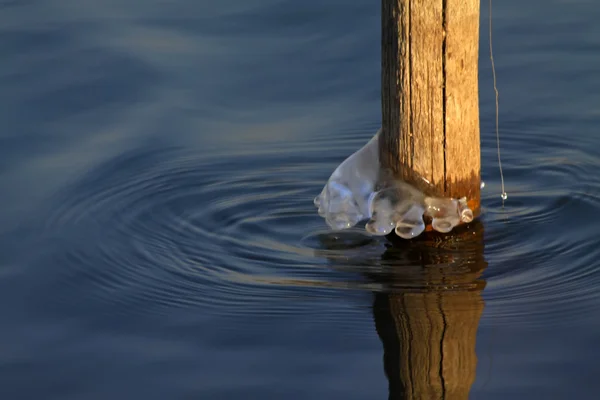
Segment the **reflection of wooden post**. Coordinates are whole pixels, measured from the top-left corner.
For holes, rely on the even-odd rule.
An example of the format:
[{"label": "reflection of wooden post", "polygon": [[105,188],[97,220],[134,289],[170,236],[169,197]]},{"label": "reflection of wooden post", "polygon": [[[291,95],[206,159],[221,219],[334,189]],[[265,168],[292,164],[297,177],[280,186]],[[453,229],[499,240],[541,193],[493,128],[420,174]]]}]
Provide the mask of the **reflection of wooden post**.
[{"label": "reflection of wooden post", "polygon": [[[471,386],[474,382],[477,359],[475,351],[476,333],[484,305],[480,294],[486,284],[478,279],[486,264],[483,258],[483,233],[480,224],[475,231],[464,232],[462,236],[463,242],[458,242],[459,249],[465,244],[465,259],[453,259],[457,253],[443,252],[444,242],[436,244],[435,250],[431,246],[431,242],[424,240],[397,250],[403,264],[409,259],[413,262],[412,271],[400,271],[403,267],[398,266],[399,274],[391,278],[395,286],[408,285],[416,288],[396,289],[389,293],[376,294],[374,309],[376,327],[384,347],[385,368],[390,387],[390,399],[432,400],[441,399],[467,400]],[[387,256],[386,262],[391,262],[396,256]],[[417,281],[414,276],[421,276]]]},{"label": "reflection of wooden post", "polygon": [[478,86],[479,0],[382,0],[382,133],[380,141],[380,152],[382,163],[399,177],[425,189],[417,175],[426,179],[434,186],[429,194],[458,198],[466,196],[476,216],[480,211],[480,155]]},{"label": "reflection of wooden post", "polygon": [[390,399],[420,399],[425,400],[448,399],[467,400],[471,386],[474,382],[477,359],[475,352],[475,342],[479,319],[483,309],[483,303],[479,292],[458,292],[408,293],[381,297],[376,307],[390,312],[388,316],[379,317],[378,324],[388,324],[387,337],[382,328],[378,329],[386,354],[386,370],[390,384]]},{"label": "reflection of wooden post", "polygon": [[[324,251],[318,256],[327,258],[331,267],[347,270],[349,257],[352,261],[352,272],[364,265],[364,277],[379,287],[373,306],[373,311],[376,329],[384,347],[384,366],[389,384],[389,398],[395,400],[467,400],[475,375],[477,360],[475,349],[476,333],[484,305],[481,295],[486,283],[480,276],[487,266],[484,256],[484,229],[482,222],[476,219],[473,223],[456,228],[452,236],[434,233],[409,240],[390,238],[394,245],[386,248],[381,257],[373,257],[373,253],[360,250],[369,242],[362,236],[351,233],[319,236],[319,240]],[[341,258],[339,250],[345,251]]]}]

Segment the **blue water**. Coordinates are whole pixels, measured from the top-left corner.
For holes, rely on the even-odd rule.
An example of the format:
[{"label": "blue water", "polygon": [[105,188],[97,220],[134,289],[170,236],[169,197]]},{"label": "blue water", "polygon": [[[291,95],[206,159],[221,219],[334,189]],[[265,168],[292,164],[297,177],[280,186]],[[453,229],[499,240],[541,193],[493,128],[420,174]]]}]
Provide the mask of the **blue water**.
[{"label": "blue water", "polygon": [[[502,208],[494,128],[494,100],[487,43],[487,4],[482,4],[480,90],[484,214],[472,241],[456,241],[437,249],[419,240],[410,244],[368,238],[356,231],[337,236],[328,233],[312,202],[337,164],[369,140],[380,125],[380,4],[367,1],[325,1],[229,0],[224,2],[113,0],[0,1],[0,399],[286,399],[459,398],[488,399],[592,399],[600,390],[600,269],[597,220],[600,209],[600,74],[600,7],[593,1],[504,1],[494,4],[494,49],[500,96],[500,134],[508,200]],[[428,382],[419,359],[442,365]],[[454,344],[470,355],[462,364],[452,364]],[[453,385],[463,386],[460,396],[452,392]]]}]

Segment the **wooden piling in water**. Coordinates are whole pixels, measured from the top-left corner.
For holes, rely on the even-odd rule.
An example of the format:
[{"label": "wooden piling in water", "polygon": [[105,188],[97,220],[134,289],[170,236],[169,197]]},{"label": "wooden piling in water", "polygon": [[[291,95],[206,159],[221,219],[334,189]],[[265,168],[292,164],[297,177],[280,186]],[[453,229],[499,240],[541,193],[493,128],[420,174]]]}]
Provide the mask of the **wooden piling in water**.
[{"label": "wooden piling in water", "polygon": [[[380,156],[383,166],[389,168],[396,177],[406,180],[432,195],[457,198],[466,197],[476,217],[480,211],[480,154],[478,80],[479,13],[480,0],[382,0],[382,131],[380,139]],[[424,185],[421,177],[426,179],[431,185]]]}]

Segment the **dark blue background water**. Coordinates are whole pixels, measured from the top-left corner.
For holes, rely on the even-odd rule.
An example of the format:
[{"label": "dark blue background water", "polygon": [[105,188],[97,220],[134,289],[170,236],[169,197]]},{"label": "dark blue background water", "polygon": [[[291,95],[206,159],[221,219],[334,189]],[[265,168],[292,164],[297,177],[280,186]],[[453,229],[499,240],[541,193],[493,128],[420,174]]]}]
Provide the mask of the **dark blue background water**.
[{"label": "dark blue background water", "polygon": [[502,209],[493,126],[494,104],[487,44],[487,6],[482,4],[480,88],[485,240],[474,248],[459,247],[450,256],[421,248],[394,248],[385,240],[371,240],[354,233],[335,238],[327,233],[311,202],[337,164],[368,140],[380,125],[380,7],[378,2],[253,0],[201,1],[108,0],[2,1],[0,8],[0,399],[121,399],[386,398],[402,379],[394,340],[409,340],[394,330],[389,316],[432,316],[438,311],[393,300],[432,284],[455,282],[460,297],[477,280],[481,295],[465,296],[464,310],[484,310],[474,321],[477,341],[466,339],[477,353],[476,378],[469,392],[474,399],[595,399],[600,389],[600,267],[598,240],[600,141],[600,6],[594,1],[500,1],[494,5],[494,47],[500,94],[500,127],[508,201]]}]

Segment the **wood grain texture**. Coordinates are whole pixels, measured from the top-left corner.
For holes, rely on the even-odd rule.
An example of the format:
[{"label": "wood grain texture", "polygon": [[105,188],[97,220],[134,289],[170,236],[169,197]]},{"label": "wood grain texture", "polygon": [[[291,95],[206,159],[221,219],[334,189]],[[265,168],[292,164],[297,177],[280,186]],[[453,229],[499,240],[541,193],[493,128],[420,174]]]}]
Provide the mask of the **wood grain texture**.
[{"label": "wood grain texture", "polygon": [[[382,0],[382,134],[380,142],[380,154],[383,165],[393,171],[396,176],[409,181],[430,194],[458,198],[466,196],[477,216],[480,206],[480,156],[478,88],[479,0]],[[425,185],[421,177],[426,179],[431,185]]]},{"label": "wood grain texture", "polygon": [[446,111],[445,115],[446,137],[446,181],[448,186],[446,192],[452,196],[464,196],[479,203],[480,189],[480,138],[479,115],[478,74],[479,0],[446,0],[446,24],[447,28],[446,41]]}]

